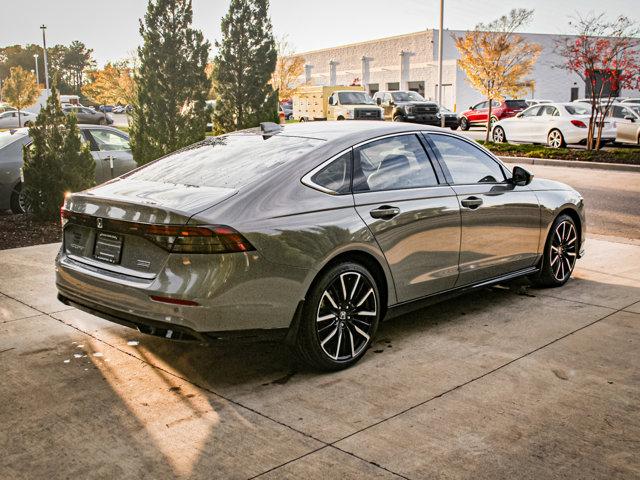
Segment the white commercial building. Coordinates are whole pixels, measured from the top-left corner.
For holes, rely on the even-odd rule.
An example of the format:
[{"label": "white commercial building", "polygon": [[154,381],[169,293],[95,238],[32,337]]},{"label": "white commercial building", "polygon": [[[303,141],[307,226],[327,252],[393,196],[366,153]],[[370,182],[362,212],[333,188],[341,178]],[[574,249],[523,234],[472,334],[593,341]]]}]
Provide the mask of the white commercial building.
[{"label": "white commercial building", "polygon": [[[428,99],[437,100],[438,30],[430,30],[307,52],[299,53],[305,60],[305,70],[299,81],[319,85],[349,85],[356,81],[366,87],[371,94],[381,90],[415,90]],[[580,77],[558,67],[563,61],[555,51],[556,41],[562,36],[546,34],[521,33],[528,41],[540,44],[543,50],[531,74],[526,80],[526,93],[522,98],[536,98],[557,101],[568,101],[585,96],[585,83]],[[466,75],[458,66],[459,55],[453,37],[465,35],[466,31],[455,31],[447,30],[443,36],[443,104],[450,109],[459,112],[482,100],[481,95],[466,81]],[[640,96],[640,92],[621,91],[618,96]]]}]

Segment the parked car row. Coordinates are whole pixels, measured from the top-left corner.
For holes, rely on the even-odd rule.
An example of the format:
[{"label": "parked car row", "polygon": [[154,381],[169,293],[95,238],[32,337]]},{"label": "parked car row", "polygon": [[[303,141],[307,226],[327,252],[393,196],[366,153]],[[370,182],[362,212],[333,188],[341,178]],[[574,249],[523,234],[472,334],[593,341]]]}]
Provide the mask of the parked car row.
[{"label": "parked car row", "polygon": [[[92,125],[80,125],[80,130],[84,140],[89,144],[92,156],[96,161],[95,179],[98,184],[119,176],[131,170],[137,166],[132,156],[127,133],[111,127]],[[24,209],[24,203],[21,194],[22,189],[21,170],[23,163],[23,147],[30,145],[32,141],[26,128],[22,128],[0,132],[0,211],[9,209],[16,213],[22,213]]]},{"label": "parked car row", "polygon": [[[571,144],[582,144],[587,142],[588,127],[591,116],[591,106],[581,102],[571,102],[569,103],[541,103],[530,107],[514,116],[500,120],[493,125],[491,134],[493,142],[522,142],[546,144],[553,148],[559,148]],[[615,103],[604,120],[601,135],[601,142],[608,143],[615,142],[636,144],[640,145],[640,104],[628,103]]]}]

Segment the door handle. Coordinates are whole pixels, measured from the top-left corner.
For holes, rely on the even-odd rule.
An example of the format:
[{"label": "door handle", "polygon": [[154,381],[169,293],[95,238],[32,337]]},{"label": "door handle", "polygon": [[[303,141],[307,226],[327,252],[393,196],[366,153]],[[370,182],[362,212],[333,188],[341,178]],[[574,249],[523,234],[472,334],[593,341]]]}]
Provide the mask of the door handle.
[{"label": "door handle", "polygon": [[475,209],[482,205],[484,201],[480,198],[473,196],[465,198],[461,202],[462,206],[471,209]]},{"label": "door handle", "polygon": [[370,211],[370,214],[372,218],[388,220],[394,217],[400,213],[400,209],[396,207],[384,205]]}]

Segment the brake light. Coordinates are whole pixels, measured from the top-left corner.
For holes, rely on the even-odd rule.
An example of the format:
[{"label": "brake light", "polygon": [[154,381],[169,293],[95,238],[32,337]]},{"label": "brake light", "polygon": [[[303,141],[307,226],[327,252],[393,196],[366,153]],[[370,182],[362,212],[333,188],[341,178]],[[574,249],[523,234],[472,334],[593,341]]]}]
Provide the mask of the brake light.
[{"label": "brake light", "polygon": [[587,127],[585,123],[580,120],[574,120],[576,119],[572,120],[571,119],[571,123],[575,126],[579,128],[585,128]]},{"label": "brake light", "polygon": [[142,228],[142,235],[172,253],[234,253],[254,250],[253,246],[238,232],[231,227],[223,226],[209,226],[205,227],[193,226],[153,225],[147,225]]},{"label": "brake light", "polygon": [[176,253],[235,253],[256,250],[241,234],[231,227],[220,225],[194,226],[147,224],[111,219],[103,219],[82,213],[73,212],[62,207],[60,211],[62,227],[69,222],[92,228],[100,228],[104,231],[109,232],[141,236],[153,242],[169,252]]},{"label": "brake light", "polygon": [[60,209],[60,217],[62,229],[65,226],[71,216],[71,212],[68,210],[63,206]]}]

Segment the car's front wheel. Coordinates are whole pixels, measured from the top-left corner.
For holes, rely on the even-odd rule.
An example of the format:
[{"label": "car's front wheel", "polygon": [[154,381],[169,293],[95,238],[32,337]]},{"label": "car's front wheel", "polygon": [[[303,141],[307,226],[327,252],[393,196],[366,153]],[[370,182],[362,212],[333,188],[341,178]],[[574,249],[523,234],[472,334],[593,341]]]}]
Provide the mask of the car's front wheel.
[{"label": "car's front wheel", "polygon": [[393,121],[396,122],[404,122],[405,120],[404,116],[400,114],[393,116]]},{"label": "car's front wheel", "polygon": [[469,130],[469,122],[467,118],[466,117],[462,117],[460,120],[459,124],[460,128],[462,131],[466,131]]},{"label": "car's front wheel", "polygon": [[370,345],[377,329],[381,312],[379,289],[373,276],[365,267],[357,263],[345,262],[332,267],[322,274],[314,283],[305,301],[299,328],[296,349],[302,360],[313,368],[329,371],[344,369],[354,364],[363,356]]},{"label": "car's front wheel", "polygon": [[495,143],[502,143],[506,142],[506,136],[504,130],[500,125],[493,127],[492,138]]},{"label": "car's front wheel", "polygon": [[533,284],[540,287],[558,287],[564,285],[568,280],[573,272],[579,251],[579,233],[574,220],[566,214],[562,214],[556,218],[549,232],[547,239],[539,273],[532,280]]}]

